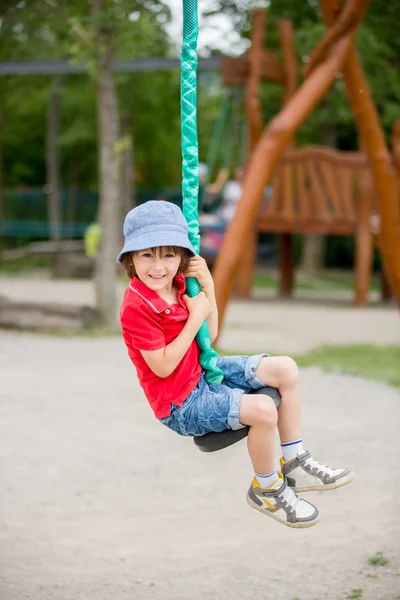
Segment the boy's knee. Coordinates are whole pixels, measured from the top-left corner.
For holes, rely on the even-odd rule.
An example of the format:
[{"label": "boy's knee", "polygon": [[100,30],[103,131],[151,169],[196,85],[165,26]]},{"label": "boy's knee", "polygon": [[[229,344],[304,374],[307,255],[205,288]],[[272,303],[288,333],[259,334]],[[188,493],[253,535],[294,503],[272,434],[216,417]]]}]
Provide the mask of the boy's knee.
[{"label": "boy's knee", "polygon": [[299,370],[297,365],[295,361],[291,358],[285,355],[282,359],[282,363],[281,367],[282,371],[282,384],[289,384],[294,382],[298,380],[299,376]]},{"label": "boy's knee", "polygon": [[272,398],[266,395],[261,394],[257,396],[257,399],[254,406],[254,420],[256,424],[266,427],[276,427],[277,423],[277,411],[274,402]]}]

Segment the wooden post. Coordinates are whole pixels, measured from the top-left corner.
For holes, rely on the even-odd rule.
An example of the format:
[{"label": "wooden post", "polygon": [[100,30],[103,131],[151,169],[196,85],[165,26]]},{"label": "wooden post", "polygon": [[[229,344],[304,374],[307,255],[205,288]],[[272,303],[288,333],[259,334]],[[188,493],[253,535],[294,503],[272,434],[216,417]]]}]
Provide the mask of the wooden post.
[{"label": "wooden post", "polygon": [[[372,99],[356,50],[352,47],[347,57],[343,70],[344,79],[357,126],[358,132],[369,158],[373,177],[377,193],[380,219],[379,246],[385,271],[397,301],[400,307],[400,212],[399,193],[396,174],[390,154],[387,147],[377,111]],[[342,6],[337,1],[336,6],[329,0],[321,0],[321,6],[325,20],[329,26],[333,25]]]},{"label": "wooden post", "polygon": [[380,276],[381,299],[382,302],[386,302],[392,299],[393,298],[393,294],[391,289],[388,283],[387,277],[385,275],[384,270],[382,270]]},{"label": "wooden post", "polygon": [[[284,81],[283,106],[290,100],[297,90],[298,66],[297,57],[295,51],[293,29],[291,21],[286,20],[278,21],[278,32],[283,59]],[[279,295],[284,296],[291,296],[293,290],[295,279],[295,264],[293,235],[289,233],[279,235],[278,245],[279,249],[279,268],[280,272],[279,289]],[[289,147],[294,145],[293,139],[288,144]]]},{"label": "wooden post", "polygon": [[[392,128],[392,151],[393,163],[396,171],[398,195],[398,200],[400,204],[400,119],[396,119]],[[384,302],[391,300],[393,297],[393,293],[387,277],[385,274],[383,264],[381,270],[380,282],[381,296],[381,300]]]},{"label": "wooden post", "polygon": [[[246,88],[246,100],[245,105],[249,129],[249,138],[248,157],[250,157],[260,137],[262,128],[262,118],[259,94],[259,87],[262,74],[263,43],[266,11],[262,9],[254,10],[252,33],[252,43],[249,55],[249,67],[250,73]],[[297,90],[297,79],[298,67],[294,44],[294,40],[292,22],[288,20],[280,20],[277,25],[278,33],[283,56],[283,67],[284,81],[283,104],[284,106]],[[251,294],[253,273],[256,262],[258,235],[255,223],[254,228],[249,234],[239,270],[238,281],[236,288],[239,296],[248,298]],[[286,296],[291,294],[294,282],[294,246],[291,234],[279,235],[279,245],[280,275],[279,293]]]},{"label": "wooden post", "polygon": [[291,297],[294,284],[294,272],[295,268],[293,235],[289,233],[279,234],[279,264],[280,270],[279,293],[280,296],[287,297]]},{"label": "wooden post", "polygon": [[278,33],[283,57],[284,87],[283,106],[290,100],[297,90],[298,72],[298,63],[295,49],[293,27],[292,22],[288,20],[280,20],[277,25]]},{"label": "wooden post", "polygon": [[261,203],[264,187],[269,179],[282,151],[304,121],[324,96],[342,67],[352,42],[353,33],[349,33],[335,43],[327,60],[316,68],[277,116],[272,120],[260,139],[253,153],[245,178],[242,196],[234,216],[227,229],[213,272],[221,324],[233,284],[242,256],[242,251],[259,209]]},{"label": "wooden post", "polygon": [[249,129],[248,152],[250,157],[262,133],[262,122],[261,105],[259,96],[259,92],[262,70],[264,35],[266,23],[266,11],[263,9],[256,9],[253,13],[253,20],[251,36],[251,47],[248,55],[249,71],[245,92],[245,110]]},{"label": "wooden post", "polygon": [[[245,111],[247,119],[249,135],[246,162],[249,160],[262,132],[262,120],[261,105],[259,95],[259,91],[262,72],[263,50],[264,39],[266,20],[266,9],[256,9],[253,13],[253,18],[251,34],[251,47],[248,55],[249,71],[245,92]],[[254,222],[243,249],[243,259],[239,268],[236,289],[239,297],[246,298],[251,296],[253,273],[256,260],[256,253],[258,237]]]},{"label": "wooden post", "polygon": [[[318,63],[324,60],[331,48],[333,43],[353,29],[358,27],[368,8],[371,0],[349,0],[343,4],[337,0],[327,0],[330,4],[329,9],[325,3],[325,7],[332,11],[335,16],[330,23],[331,27],[321,39],[311,54],[310,59],[304,70],[304,76],[308,76]],[[326,0],[321,0],[321,7],[323,11],[322,3]]]},{"label": "wooden post", "polygon": [[355,291],[354,302],[356,306],[363,306],[367,304],[370,285],[371,270],[373,254],[373,238],[371,228],[370,220],[372,212],[373,184],[369,173],[360,173],[358,179],[358,203],[356,215],[357,219],[355,239]]},{"label": "wooden post", "polygon": [[398,180],[400,183],[400,119],[396,119],[393,125],[392,130],[392,153],[394,165],[396,169],[397,173]]}]

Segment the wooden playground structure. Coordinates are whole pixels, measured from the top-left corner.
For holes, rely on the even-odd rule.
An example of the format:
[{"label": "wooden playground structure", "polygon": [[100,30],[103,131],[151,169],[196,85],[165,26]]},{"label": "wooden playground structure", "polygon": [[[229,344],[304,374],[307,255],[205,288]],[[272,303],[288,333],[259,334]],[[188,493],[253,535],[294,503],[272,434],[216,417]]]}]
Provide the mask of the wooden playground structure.
[{"label": "wooden playground structure", "polygon": [[272,182],[273,193],[266,207],[262,206],[256,227],[258,232],[276,232],[286,237],[287,251],[281,264],[280,292],[290,296],[294,281],[293,233],[309,234],[316,233],[334,235],[355,235],[355,304],[360,305],[366,304],[368,295],[372,262],[373,237],[370,225],[375,193],[370,168],[365,154],[354,152],[342,152],[320,147],[308,147],[284,152],[275,170]]},{"label": "wooden playground structure", "polygon": [[[250,295],[255,258],[257,232],[274,232],[279,234],[280,293],[290,295],[294,280],[293,234],[314,233],[355,236],[355,303],[362,306],[367,301],[374,243],[376,241],[381,255],[385,277],[396,300],[400,306],[400,210],[398,177],[400,125],[394,126],[393,155],[388,150],[378,116],[353,43],[354,35],[368,8],[369,0],[349,0],[343,6],[339,0],[321,0],[320,4],[328,30],[313,52],[305,70],[303,84],[297,88],[298,65],[294,49],[292,25],[289,21],[279,21],[278,31],[282,54],[282,67],[272,52],[263,48],[267,12],[261,8],[254,12],[250,51],[245,57],[223,59],[223,76],[225,85],[244,84],[245,88],[245,110],[249,134],[245,177],[242,196],[232,220],[229,224],[213,272],[221,320],[236,279],[239,295]],[[296,132],[324,96],[339,73],[342,73],[358,131],[361,152],[341,152],[323,147],[294,148]],[[261,81],[271,81],[283,86],[282,110],[263,131],[259,91]],[[267,183],[272,184],[273,193],[267,204],[263,203],[263,191]],[[379,224],[375,231],[371,224],[371,218],[375,215]]]}]

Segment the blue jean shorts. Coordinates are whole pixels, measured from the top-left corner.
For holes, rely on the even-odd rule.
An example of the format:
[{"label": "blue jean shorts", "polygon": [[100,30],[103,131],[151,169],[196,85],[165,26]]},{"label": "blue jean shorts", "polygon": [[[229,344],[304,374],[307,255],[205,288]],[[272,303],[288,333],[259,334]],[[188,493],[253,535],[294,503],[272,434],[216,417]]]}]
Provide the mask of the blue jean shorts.
[{"label": "blue jean shorts", "polygon": [[224,372],[224,381],[222,385],[208,384],[203,371],[196,387],[179,408],[171,403],[171,414],[167,417],[160,419],[163,424],[180,435],[187,436],[194,436],[203,435],[209,432],[220,432],[227,429],[239,429],[245,426],[239,423],[239,409],[242,395],[265,386],[256,376],[255,371],[262,358],[268,356],[266,353],[252,356],[231,356],[218,358],[218,367]]}]

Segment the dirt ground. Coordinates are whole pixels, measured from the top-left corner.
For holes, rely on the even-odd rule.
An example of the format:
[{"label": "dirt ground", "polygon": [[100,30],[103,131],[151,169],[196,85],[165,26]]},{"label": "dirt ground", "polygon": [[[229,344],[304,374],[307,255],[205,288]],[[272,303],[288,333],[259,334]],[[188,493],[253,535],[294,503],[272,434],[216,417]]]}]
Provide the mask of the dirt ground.
[{"label": "dirt ground", "polygon": [[[0,600],[182,600],[235,600],[266,599],[335,600],[361,597],[365,600],[400,600],[399,443],[400,392],[383,384],[309,369],[301,371],[305,444],[317,459],[332,466],[350,466],[356,470],[356,481],[338,491],[307,495],[320,508],[321,520],[317,526],[306,531],[288,529],[248,507],[244,497],[253,474],[244,442],[214,454],[201,454],[191,440],[174,435],[154,419],[140,389],[120,338],[68,338],[0,332],[0,472]],[[372,566],[368,560],[379,551],[390,561],[386,566]]]}]

